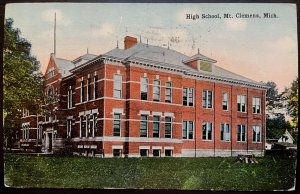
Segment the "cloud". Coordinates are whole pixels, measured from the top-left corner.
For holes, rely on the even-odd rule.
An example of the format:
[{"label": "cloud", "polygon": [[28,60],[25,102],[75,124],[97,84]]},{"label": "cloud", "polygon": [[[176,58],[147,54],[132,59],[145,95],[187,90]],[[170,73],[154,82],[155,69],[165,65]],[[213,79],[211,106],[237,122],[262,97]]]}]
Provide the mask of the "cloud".
[{"label": "cloud", "polygon": [[228,20],[224,20],[226,21],[224,22],[227,29],[231,31],[244,31],[246,29],[247,25],[247,24],[246,20],[240,19],[226,19]]},{"label": "cloud", "polygon": [[56,19],[57,25],[66,26],[70,26],[72,23],[71,19],[69,18],[65,15],[64,14],[61,10],[57,9],[50,9],[43,11],[41,14],[42,19],[45,21],[49,22],[54,23],[54,16],[56,12]]},{"label": "cloud", "polygon": [[116,32],[116,28],[114,24],[107,22],[105,23],[103,23],[100,27],[92,29],[91,32],[94,37],[108,37],[115,33]]},{"label": "cloud", "polygon": [[291,53],[296,52],[297,45],[297,41],[293,40],[291,37],[287,36],[283,37],[282,37],[277,40],[273,42],[270,42],[266,44],[267,49],[274,51],[272,52],[277,51],[279,53],[285,52],[286,53]]}]

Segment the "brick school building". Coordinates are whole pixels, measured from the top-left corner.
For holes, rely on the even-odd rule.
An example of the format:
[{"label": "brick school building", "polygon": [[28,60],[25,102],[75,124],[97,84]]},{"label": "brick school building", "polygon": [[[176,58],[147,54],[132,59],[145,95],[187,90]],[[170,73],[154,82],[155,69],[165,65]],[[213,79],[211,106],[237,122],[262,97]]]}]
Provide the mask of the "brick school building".
[{"label": "brick school building", "polygon": [[104,54],[98,55],[86,54],[71,61],[58,58],[52,53],[44,76],[45,86],[44,90],[47,101],[43,108],[47,110],[44,115],[38,115],[27,107],[23,108],[21,147],[25,149],[34,149],[38,148],[44,153],[58,153],[68,151],[75,155],[102,157],[192,157],[215,156],[235,156],[239,154],[254,154],[260,156],[264,155],[266,128],[266,119],[265,112],[267,87],[263,84],[226,70],[219,66],[216,61],[203,55],[199,51],[193,56],[188,56],[171,49],[138,42],[136,38],[127,36],[124,39],[124,49],[116,48]]}]

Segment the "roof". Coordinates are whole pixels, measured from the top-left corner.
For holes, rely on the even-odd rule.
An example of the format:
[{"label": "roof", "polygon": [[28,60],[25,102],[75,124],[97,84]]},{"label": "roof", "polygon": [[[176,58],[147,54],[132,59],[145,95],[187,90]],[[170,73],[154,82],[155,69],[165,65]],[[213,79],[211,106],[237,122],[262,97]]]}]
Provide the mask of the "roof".
[{"label": "roof", "polygon": [[186,61],[182,61],[185,63],[189,63],[188,62],[197,60],[201,60],[213,63],[216,63],[217,61],[208,57],[205,56],[199,53],[191,57],[190,58],[190,59]]},{"label": "roof", "polygon": [[274,142],[274,146],[275,145],[282,147],[285,147],[287,149],[294,149],[292,148],[297,149],[297,145],[291,143],[281,142]]},{"label": "roof", "polygon": [[97,57],[97,55],[91,54],[87,54],[83,55],[79,57],[75,58],[77,59],[72,60],[73,63],[76,63],[78,61],[84,59],[82,60],[88,61],[96,57]]},{"label": "roof", "polygon": [[55,64],[56,64],[58,68],[60,73],[61,73],[62,77],[65,77],[71,75],[70,70],[75,67],[75,66],[71,61],[64,59],[53,57],[54,61],[55,59]]},{"label": "roof", "polygon": [[[97,55],[91,54],[86,54],[79,57],[74,60],[70,61],[70,60],[60,58],[56,58],[55,55],[52,55],[53,58],[59,70],[59,73],[63,76],[61,77],[66,77],[72,74],[70,71],[72,69],[76,67],[76,65],[78,65],[83,64],[79,62],[86,62],[91,60],[96,57],[97,57]],[[77,61],[78,63],[78,64],[76,63]]]},{"label": "roof", "polygon": [[295,141],[293,137],[289,132],[287,129],[286,129],[284,134],[278,139],[279,142],[281,138],[282,139],[283,136],[288,137],[286,138],[290,139],[294,142]]},{"label": "roof", "polygon": [[186,71],[193,74],[199,74],[213,76],[241,81],[253,83],[253,84],[264,85],[261,83],[237,74],[224,69],[212,63],[212,72],[199,71],[185,64],[190,61],[197,60],[202,60],[210,62],[215,64],[216,61],[199,53],[191,57],[185,55],[177,51],[170,49],[157,46],[154,46],[142,43],[137,43],[137,44],[125,50],[116,48],[102,55],[122,60],[151,62],[158,63],[165,66],[176,68]]}]

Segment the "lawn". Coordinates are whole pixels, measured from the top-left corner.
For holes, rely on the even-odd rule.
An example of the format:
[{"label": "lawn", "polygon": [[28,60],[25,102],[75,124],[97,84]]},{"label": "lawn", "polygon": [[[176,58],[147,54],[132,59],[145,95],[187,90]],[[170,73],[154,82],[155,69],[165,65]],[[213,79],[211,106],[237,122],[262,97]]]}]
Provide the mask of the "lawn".
[{"label": "lawn", "polygon": [[13,187],[31,187],[54,188],[132,188],[159,189],[216,190],[287,190],[294,186],[295,171],[294,167],[295,163],[295,158],[280,158],[270,157],[258,158],[258,164],[235,163],[235,158],[107,158],[65,157],[10,154],[6,153],[4,156],[5,170],[5,185]]}]

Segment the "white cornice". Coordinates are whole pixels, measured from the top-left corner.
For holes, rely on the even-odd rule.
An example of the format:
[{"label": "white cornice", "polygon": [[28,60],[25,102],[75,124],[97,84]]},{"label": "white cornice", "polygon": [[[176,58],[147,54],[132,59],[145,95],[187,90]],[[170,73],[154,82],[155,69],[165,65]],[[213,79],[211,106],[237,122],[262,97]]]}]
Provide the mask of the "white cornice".
[{"label": "white cornice", "polygon": [[[249,82],[235,79],[231,78],[227,78],[213,75],[207,75],[207,74],[191,72],[187,70],[179,69],[182,67],[178,66],[178,68],[174,67],[170,67],[170,65],[166,63],[152,61],[150,60],[141,59],[137,58],[129,58],[123,59],[110,56],[106,55],[100,55],[94,59],[74,68],[74,69],[70,70],[70,72],[74,73],[87,66],[93,64],[98,61],[102,61],[105,63],[109,63],[113,62],[114,65],[126,65],[141,66],[144,68],[156,69],[160,71],[166,71],[171,73],[180,74],[186,77],[201,80],[211,81],[215,82],[226,83],[232,85],[244,86],[262,89],[266,90],[268,87],[263,84]],[[174,66],[174,64],[171,65]]]}]

